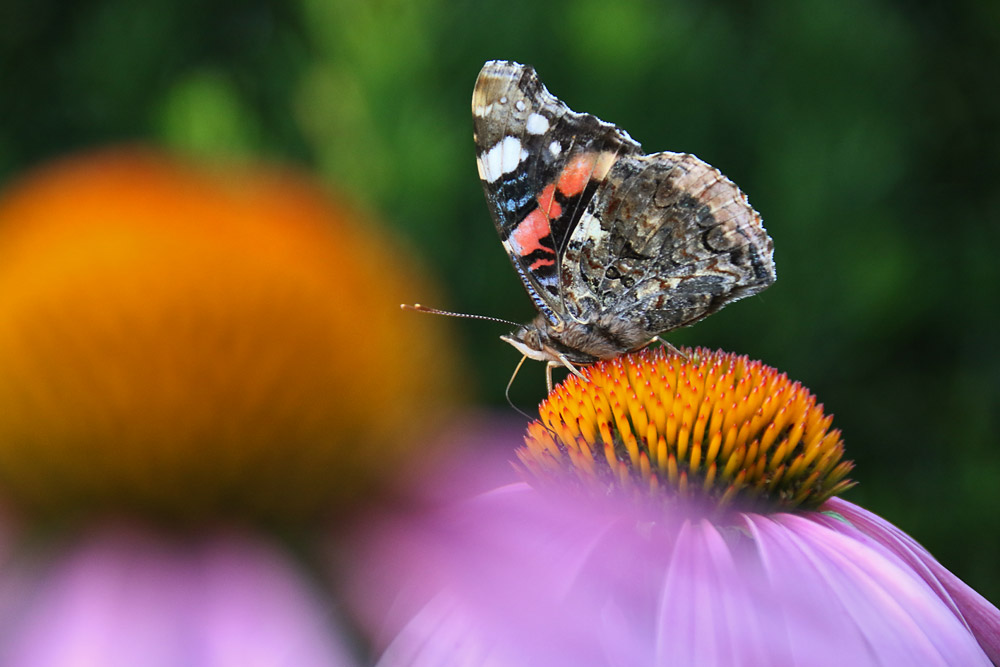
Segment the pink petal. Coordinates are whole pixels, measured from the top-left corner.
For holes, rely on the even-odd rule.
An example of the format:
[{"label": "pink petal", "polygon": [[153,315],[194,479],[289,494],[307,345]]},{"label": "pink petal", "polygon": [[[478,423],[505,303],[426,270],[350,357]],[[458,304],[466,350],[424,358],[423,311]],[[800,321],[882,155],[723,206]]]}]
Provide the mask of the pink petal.
[{"label": "pink petal", "polygon": [[803,516],[784,514],[773,517],[748,517],[748,524],[759,546],[763,564],[776,597],[780,599],[787,618],[795,621],[790,637],[797,653],[815,649],[817,638],[838,639],[832,651],[820,653],[817,664],[880,664],[963,665],[990,664],[971,636],[951,611],[915,573],[890,554],[820,525]]},{"label": "pink petal", "polygon": [[[824,508],[839,514],[861,533],[889,550],[901,559],[931,587],[942,601],[951,608],[966,624],[986,653],[995,664],[1000,664],[1000,611],[993,605],[944,567],[918,543],[895,526],[878,516],[844,500],[833,498],[825,504]],[[847,530],[843,522],[825,516],[825,522],[838,530]]]},{"label": "pink petal", "polygon": [[517,483],[449,506],[371,522],[351,571],[355,600],[368,627],[377,628],[376,645],[386,647],[382,665],[539,664],[664,664],[706,667],[800,664],[817,665],[989,665],[989,661],[959,617],[906,561],[870,540],[842,533],[812,515],[742,515],[742,525],[718,524],[674,508],[661,507],[657,515],[608,499],[597,503],[540,492]]},{"label": "pink petal", "polygon": [[116,527],[88,535],[64,552],[49,569],[36,575],[16,618],[7,617],[11,628],[0,663],[14,667],[81,665],[164,667],[220,667],[252,665],[326,666],[355,664],[332,629],[329,610],[312,594],[306,580],[280,551],[251,538],[233,534],[219,534],[187,540],[167,539],[133,529]]},{"label": "pink petal", "polygon": [[662,593],[656,628],[656,664],[689,665],[721,665],[766,664],[769,659],[773,664],[792,664],[784,636],[762,625],[753,596],[747,586],[747,574],[723,536],[709,521],[701,520],[693,523],[685,523],[677,537]]}]

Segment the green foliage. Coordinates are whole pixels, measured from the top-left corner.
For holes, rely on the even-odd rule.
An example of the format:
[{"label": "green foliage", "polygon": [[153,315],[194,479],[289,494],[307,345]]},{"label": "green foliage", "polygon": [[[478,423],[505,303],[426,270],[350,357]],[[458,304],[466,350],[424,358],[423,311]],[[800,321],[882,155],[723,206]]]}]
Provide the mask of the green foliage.
[{"label": "green foliage", "polygon": [[[775,241],[778,284],[760,296],[734,305],[695,327],[668,336],[673,343],[718,346],[762,359],[806,383],[836,415],[862,484],[848,496],[896,521],[994,601],[1000,601],[1000,486],[995,482],[1000,465],[1000,270],[995,257],[1000,243],[1000,86],[1000,12],[995,4],[969,0],[943,5],[862,0],[762,3],[632,0],[511,0],[501,3],[386,0],[301,0],[297,3],[92,0],[68,5],[51,0],[14,0],[0,10],[0,174],[6,180],[41,160],[91,145],[139,139],[214,158],[260,157],[302,164],[383,217],[428,261],[445,285],[450,300],[437,306],[527,321],[533,313],[496,240],[476,179],[469,107],[472,83],[484,59],[507,58],[534,64],[552,91],[577,110],[590,111],[625,128],[649,150],[692,151],[723,170],[746,190]],[[441,355],[464,354],[485,402],[501,405],[504,384],[518,358],[484,322],[456,322],[465,350],[441,350]],[[542,396],[544,371],[536,364],[518,377],[512,398],[526,409]]]}]

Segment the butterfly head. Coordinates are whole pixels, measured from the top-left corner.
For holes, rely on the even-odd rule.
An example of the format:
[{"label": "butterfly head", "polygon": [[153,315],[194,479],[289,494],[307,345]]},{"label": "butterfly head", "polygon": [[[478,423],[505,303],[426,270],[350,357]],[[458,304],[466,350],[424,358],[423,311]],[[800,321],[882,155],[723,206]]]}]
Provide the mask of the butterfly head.
[{"label": "butterfly head", "polygon": [[550,336],[534,322],[521,326],[511,333],[500,337],[504,341],[511,345],[523,355],[531,359],[541,361],[554,361],[558,358],[556,352],[552,349]]},{"label": "butterfly head", "polygon": [[526,357],[536,360],[565,364],[566,360],[579,364],[589,364],[601,359],[609,359],[628,351],[643,347],[649,343],[649,335],[640,339],[632,336],[628,323],[620,320],[600,321],[560,321],[554,326],[540,313],[531,323],[521,326],[510,334],[500,337]]}]

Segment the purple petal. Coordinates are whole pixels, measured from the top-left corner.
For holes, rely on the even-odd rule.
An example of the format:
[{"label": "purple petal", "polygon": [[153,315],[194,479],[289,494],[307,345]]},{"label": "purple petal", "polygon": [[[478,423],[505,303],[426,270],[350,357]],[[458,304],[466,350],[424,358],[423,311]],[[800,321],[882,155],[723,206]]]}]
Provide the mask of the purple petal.
[{"label": "purple petal", "polygon": [[[380,647],[392,643],[381,664],[573,664],[587,664],[588,656],[600,651],[600,642],[592,633],[594,602],[567,599],[569,592],[586,597],[589,589],[575,587],[592,543],[603,533],[608,521],[595,521],[560,504],[547,502],[525,484],[514,484],[431,513],[387,518],[367,532],[346,584],[352,588],[355,604]],[[579,613],[586,615],[586,620],[573,617]]]},{"label": "purple petal", "polygon": [[917,574],[892,555],[801,516],[782,514],[772,518],[747,516],[748,524],[757,542],[768,579],[775,593],[781,599],[786,618],[795,618],[795,632],[790,634],[796,654],[815,647],[814,640],[819,637],[837,637],[836,660],[821,655],[818,664],[871,664],[972,665],[989,663],[969,632]]},{"label": "purple petal", "polygon": [[61,665],[224,667],[249,665],[330,666],[355,664],[333,631],[329,611],[311,592],[305,579],[278,550],[247,537],[227,533],[191,540],[168,540],[135,530],[118,527],[87,536],[37,577],[8,634],[0,663],[14,667],[41,667]]},{"label": "purple petal", "polygon": [[859,539],[807,514],[741,515],[742,525],[718,525],[689,512],[663,508],[653,521],[649,513],[608,499],[597,504],[538,492],[520,483],[449,506],[377,522],[370,528],[351,574],[355,598],[367,627],[376,628],[376,645],[387,647],[382,665],[537,664],[649,664],[741,666],[780,664],[837,665],[989,665],[989,661],[959,617],[906,561],[867,538]]},{"label": "purple petal", "polygon": [[773,664],[790,664],[788,652],[782,637],[762,626],[747,585],[747,578],[726,540],[716,527],[706,520],[685,524],[678,534],[664,584],[656,626],[656,664],[687,665],[703,664],[710,665],[765,664],[769,658]]},{"label": "purple petal", "polygon": [[[1000,664],[1000,612],[997,608],[944,567],[918,543],[898,528],[880,517],[844,500],[833,498],[824,505],[824,509],[838,513],[862,534],[888,549],[901,559],[931,587],[942,601],[951,608],[966,624],[986,653],[995,664]],[[846,530],[844,523],[830,517],[825,517],[825,522],[836,530]]]}]

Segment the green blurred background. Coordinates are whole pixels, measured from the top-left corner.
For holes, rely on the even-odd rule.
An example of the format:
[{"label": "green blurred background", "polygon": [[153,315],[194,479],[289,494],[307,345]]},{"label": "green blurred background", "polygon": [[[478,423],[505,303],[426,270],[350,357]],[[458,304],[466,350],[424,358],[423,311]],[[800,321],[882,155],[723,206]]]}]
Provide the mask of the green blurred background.
[{"label": "green blurred background", "polygon": [[[0,180],[7,182],[25,169],[68,152],[125,141],[150,142],[216,161],[262,159],[301,165],[385,220],[443,282],[448,296],[436,306],[527,322],[533,311],[496,238],[476,175],[469,108],[472,83],[484,60],[503,57],[535,65],[549,88],[572,107],[620,124],[649,150],[691,151],[724,171],[748,193],[774,240],[778,282],[764,294],[738,303],[693,328],[668,335],[672,343],[721,347],[762,359],[807,384],[836,416],[861,484],[846,497],[887,517],[926,545],[940,560],[994,602],[1000,602],[1000,454],[997,444],[1000,400],[1000,184],[1000,2],[814,1],[765,3],[632,0],[512,0],[507,2],[373,1],[94,0],[77,2],[7,0],[0,5]],[[462,349],[440,351],[464,359],[481,404],[506,410],[502,391],[519,356],[496,338],[506,327],[455,320]],[[543,396],[543,365],[533,363],[516,381],[512,399],[526,409]]]}]

